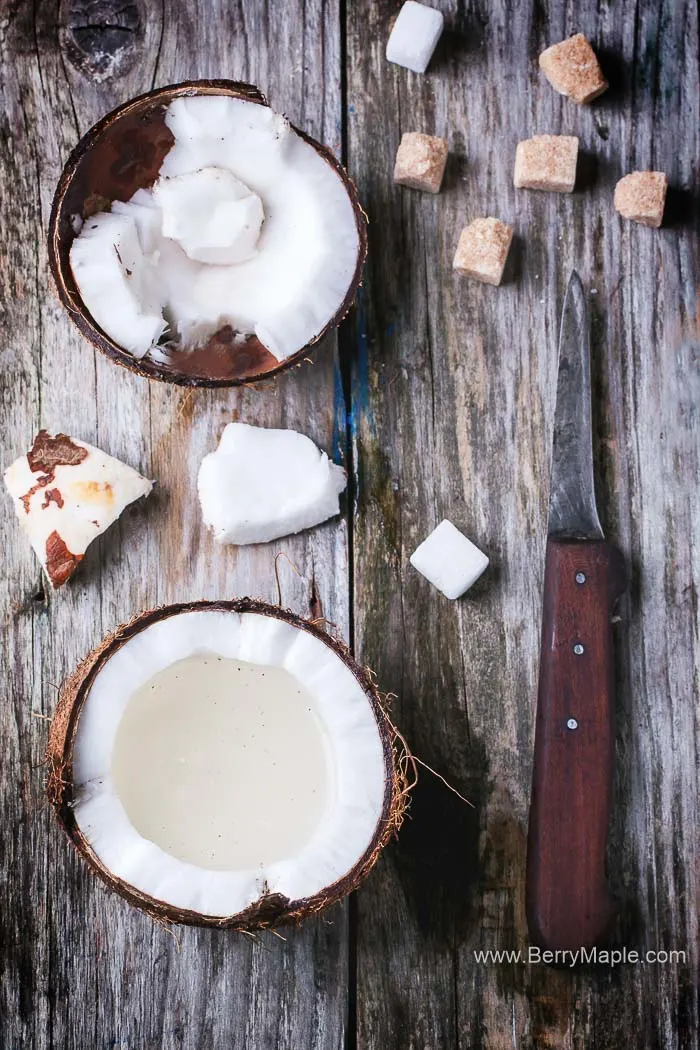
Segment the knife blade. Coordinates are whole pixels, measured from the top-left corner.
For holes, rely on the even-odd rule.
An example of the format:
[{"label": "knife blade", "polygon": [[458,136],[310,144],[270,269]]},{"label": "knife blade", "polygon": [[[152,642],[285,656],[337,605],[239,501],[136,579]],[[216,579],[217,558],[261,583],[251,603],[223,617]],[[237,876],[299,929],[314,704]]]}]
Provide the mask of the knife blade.
[{"label": "knife blade", "polygon": [[604,539],[596,505],[593,465],[589,328],[584,291],[579,275],[573,270],[566,292],[562,313],[559,341],[559,357],[553,443],[548,534],[573,538]]},{"label": "knife blade", "polygon": [[619,550],[604,540],[595,498],[592,439],[589,330],[585,295],[580,278],[574,270],[569,281],[562,312],[551,477],[533,773],[527,849],[526,909],[531,938],[543,949],[569,951],[598,944],[608,931],[616,911],[604,874],[607,830],[611,809],[614,746],[613,655],[611,620],[615,604],[625,589],[624,562]]}]

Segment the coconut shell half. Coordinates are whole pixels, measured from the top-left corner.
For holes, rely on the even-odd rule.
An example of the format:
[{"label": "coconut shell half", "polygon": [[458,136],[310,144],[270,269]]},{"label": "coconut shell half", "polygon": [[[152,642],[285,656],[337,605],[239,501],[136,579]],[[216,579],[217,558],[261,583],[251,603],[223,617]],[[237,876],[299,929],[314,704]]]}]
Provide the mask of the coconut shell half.
[{"label": "coconut shell half", "polygon": [[151,188],[175,139],[164,121],[167,107],[176,97],[198,95],[226,95],[267,107],[267,99],[255,86],[220,79],[189,81],[157,89],[139,96],[112,111],[85,134],[69,156],[56,189],[49,223],[48,246],[49,263],[60,301],[84,337],[111,360],[144,377],[191,387],[224,387],[256,382],[300,364],[314,345],[343,320],[355,298],[367,253],[367,221],[353,182],[330,150],[294,126],[292,130],[316,150],[342,181],[354,211],[358,235],[357,264],[345,298],[336,313],[308,345],[280,362],[254,335],[242,341],[229,325],[219,330],[204,347],[194,350],[173,351],[167,364],[146,358],[138,359],[118,345],[94,321],[81,298],[70,264],[70,249],[76,234],[76,217],[81,220],[108,209],[114,200],[128,201],[139,188]]},{"label": "coconut shell half", "polygon": [[[46,757],[48,766],[47,795],[65,832],[79,853],[107,885],[129,902],[158,920],[173,923],[250,931],[298,922],[305,917],[318,913],[356,889],[375,864],[383,848],[400,827],[407,803],[406,754],[386,713],[371,672],[357,664],[343,643],[329,635],[316,624],[281,609],[256,600],[244,598],[231,601],[199,601],[172,605],[146,611],[112,632],[82,662],[61,688],[58,705],[51,727]],[[82,708],[97,674],[107,661],[135,635],[164,618],[196,611],[255,613],[281,620],[312,635],[330,648],[352,673],[366,695],[376,722],[382,749],[384,770],[384,795],[380,818],[368,847],[343,878],[310,897],[291,900],[277,893],[265,893],[252,905],[239,913],[223,917],[214,917],[179,908],[141,892],[109,871],[90,846],[77,823],[74,812],[73,749]]]}]

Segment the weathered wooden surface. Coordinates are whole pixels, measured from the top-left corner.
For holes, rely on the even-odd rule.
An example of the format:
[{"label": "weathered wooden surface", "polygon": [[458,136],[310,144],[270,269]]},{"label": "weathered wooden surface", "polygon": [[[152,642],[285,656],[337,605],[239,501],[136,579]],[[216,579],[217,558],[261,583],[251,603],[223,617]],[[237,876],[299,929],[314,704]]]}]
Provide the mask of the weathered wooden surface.
[{"label": "weathered wooden surface", "polygon": [[[697,10],[691,3],[510,4],[501,0],[478,0],[467,5],[443,3],[450,29],[428,77],[416,77],[384,62],[382,44],[394,4],[348,4],[348,161],[370,215],[372,248],[359,319],[353,390],[357,510],[354,533],[356,651],[400,697],[395,714],[413,749],[477,802],[471,814],[424,775],[401,840],[358,898],[357,1009],[359,1048],[528,1047],[696,1047],[698,1043],[698,763],[696,594],[698,538],[698,333],[696,325],[699,111]],[[620,627],[616,811],[609,854],[610,881],[623,902],[614,941],[631,949],[683,948],[687,965],[629,966],[577,974],[521,964],[477,965],[473,949],[526,947],[523,883],[559,310],[568,274],[575,265],[591,291],[599,492],[603,525],[629,557],[633,580]],[[444,515],[466,530],[493,558],[493,568],[462,603],[447,603],[407,566],[410,551]],[[517,139],[544,132],[578,134],[584,152],[581,190],[570,197],[513,190],[512,165]],[[612,89],[593,107],[578,108],[554,93],[536,69],[537,52],[579,29],[603,54]],[[498,291],[454,278],[449,269],[457,235],[465,220],[493,214],[515,224],[516,238],[509,281]],[[453,153],[445,191],[435,199],[392,187],[387,174],[401,133],[410,129],[445,135]],[[622,174],[639,167],[662,168],[675,188],[667,227],[657,232],[619,221],[612,207],[613,186]]]},{"label": "weathered wooden surface", "polygon": [[118,23],[118,3],[101,15],[92,4],[73,5],[81,17],[70,21],[70,4],[61,7],[63,47],[59,47],[58,4],[14,4],[0,12],[4,68],[2,130],[3,330],[2,334],[3,462],[24,449],[39,425],[67,430],[136,466],[159,483],[153,496],[92,547],[74,584],[44,598],[36,562],[7,515],[2,520],[2,548],[12,554],[1,584],[11,682],[0,721],[4,898],[0,912],[2,1046],[15,1050],[50,1047],[69,1050],[248,1046],[338,1048],[343,1045],[347,981],[347,906],[279,938],[252,938],[182,930],[174,938],[106,892],[75,858],[43,804],[41,763],[48,724],[35,714],[51,715],[60,679],[108,629],[140,609],[176,599],[251,594],[277,601],[273,555],[283,548],[302,574],[299,578],[282,559],[279,568],[285,604],[304,614],[317,594],[326,616],[348,631],[347,531],[343,520],[290,541],[254,550],[218,549],[202,529],[194,482],[198,463],[231,418],[301,428],[329,450],[345,435],[335,421],[336,368],[332,343],[317,355],[316,363],[259,390],[190,393],[133,377],[87,347],[63,315],[50,285],[44,240],[52,194],[62,166],[76,140],[103,114],[136,92],[200,75],[248,79],[263,85],[274,105],[339,152],[341,131],[340,20],[336,4],[290,4],[283,28],[258,8],[193,2],[136,6],[138,30],[125,36],[114,76],[100,79],[72,65],[68,26]]},{"label": "weathered wooden surface", "polygon": [[[7,513],[0,523],[7,568],[0,583],[7,682],[0,715],[0,866],[0,1045],[3,1049],[170,1048],[436,1050],[457,1047],[698,1047],[698,822],[697,614],[698,352],[697,309],[699,108],[697,10],[693,2],[507,4],[504,0],[440,1],[449,29],[425,78],[386,64],[382,50],[397,2],[332,2],[116,4],[109,0],[32,4],[23,0],[1,8],[0,208],[1,406],[3,463],[26,448],[38,425],[65,429],[125,459],[159,481],[158,491],[94,546],[73,585],[47,596],[34,560]],[[471,811],[424,772],[401,836],[352,903],[279,939],[183,930],[174,938],[107,893],[74,858],[43,805],[41,757],[59,680],[108,628],[143,607],[178,598],[250,593],[276,599],[272,557],[285,549],[302,574],[280,563],[285,602],[301,613],[317,600],[378,674],[383,688],[398,693],[394,715],[418,754],[476,802]],[[67,323],[49,286],[44,237],[53,188],[72,144],[100,115],[138,91],[198,75],[252,79],[299,125],[345,153],[371,220],[371,253],[359,310],[341,338],[341,368],[330,344],[313,364],[255,391],[189,394],[133,377],[91,352]],[[522,964],[476,964],[474,948],[526,948],[523,879],[558,317],[565,281],[576,264],[592,293],[599,494],[604,525],[631,560],[632,582],[619,631],[617,781],[609,870],[622,907],[615,942],[628,948],[686,950],[685,965],[623,966],[575,974]],[[346,406],[352,481],[349,518],[270,548],[218,551],[201,529],[193,491],[196,466],[231,417],[299,427],[339,456],[346,454]],[[448,604],[407,565],[413,546],[446,514],[488,551],[494,566],[465,600]],[[514,192],[511,175],[516,139],[544,130],[578,133],[584,153],[582,189],[571,197]],[[574,107],[542,82],[534,59],[543,46],[580,28],[602,52],[612,91],[591,108]],[[452,278],[450,259],[461,224],[480,214],[495,214],[517,226],[509,279],[499,290]],[[389,174],[401,131],[445,133],[452,151],[444,192],[436,199],[392,187]],[[667,171],[673,187],[666,228],[654,232],[616,219],[611,189],[621,173],[649,165]]]}]

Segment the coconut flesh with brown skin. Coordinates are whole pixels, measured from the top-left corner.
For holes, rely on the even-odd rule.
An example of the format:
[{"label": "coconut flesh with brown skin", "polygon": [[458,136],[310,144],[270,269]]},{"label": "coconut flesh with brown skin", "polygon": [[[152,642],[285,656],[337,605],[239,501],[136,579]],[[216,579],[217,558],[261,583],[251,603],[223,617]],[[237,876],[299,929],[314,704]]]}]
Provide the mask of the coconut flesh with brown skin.
[{"label": "coconut flesh with brown skin", "polygon": [[129,504],[150,493],[154,484],[131,467],[91,445],[62,433],[52,435],[42,429],[35,438],[30,450],[12,463],[5,471],[3,477],[21,527],[28,537],[54,588],[62,586],[74,573],[91,542],[113,524]]},{"label": "coconut flesh with brown skin", "polygon": [[75,221],[76,236],[70,248],[70,269],[83,303],[97,325],[113,343],[139,360],[147,357],[157,364],[171,364],[173,351],[203,349],[220,331],[231,330],[236,346],[254,338],[279,364],[293,357],[343,316],[356,285],[365,251],[363,217],[347,178],[318,145],[296,131],[284,117],[250,98],[194,93],[173,98],[165,110],[165,123],[174,140],[152,185],[139,187],[130,199],[112,201],[111,208]]},{"label": "coconut flesh with brown skin", "polygon": [[233,602],[198,602],[149,611],[116,631],[86,658],[62,689],[48,747],[48,795],[70,839],[102,878],[130,902],[165,921],[253,929],[295,921],[324,908],[357,887],[400,824],[406,799],[405,781],[392,730],[370,673],[354,661],[344,646],[314,624],[263,603],[244,599]]}]

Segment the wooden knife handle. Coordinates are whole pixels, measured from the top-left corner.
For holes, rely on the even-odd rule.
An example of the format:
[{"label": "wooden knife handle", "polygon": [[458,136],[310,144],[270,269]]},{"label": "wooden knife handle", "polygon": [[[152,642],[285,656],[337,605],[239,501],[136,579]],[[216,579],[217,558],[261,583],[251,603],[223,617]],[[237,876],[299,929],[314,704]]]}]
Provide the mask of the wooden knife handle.
[{"label": "wooden knife handle", "polygon": [[616,910],[605,879],[605,849],[611,806],[614,747],[613,658],[611,619],[615,603],[625,588],[624,562],[619,550],[603,541],[572,541],[549,538],[547,545],[533,780],[528,839],[526,907],[532,941],[547,950],[569,950],[598,943],[607,932]]}]

